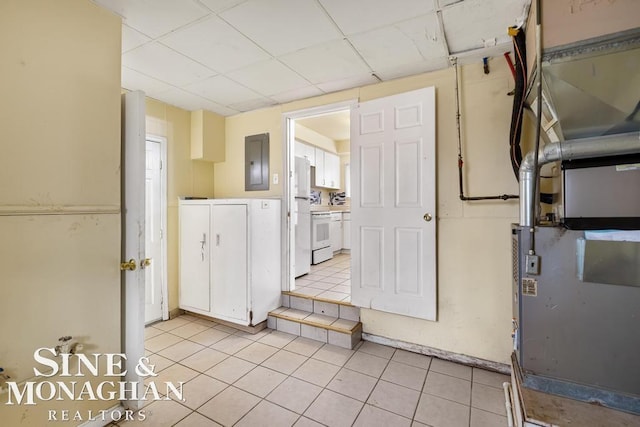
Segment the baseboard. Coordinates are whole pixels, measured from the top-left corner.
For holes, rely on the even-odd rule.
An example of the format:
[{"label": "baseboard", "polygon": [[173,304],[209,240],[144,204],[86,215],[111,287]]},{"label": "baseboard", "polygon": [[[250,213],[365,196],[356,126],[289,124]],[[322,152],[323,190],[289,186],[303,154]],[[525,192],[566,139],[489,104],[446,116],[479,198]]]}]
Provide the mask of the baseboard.
[{"label": "baseboard", "polygon": [[417,353],[471,366],[498,372],[503,374],[510,375],[511,371],[510,365],[487,360],[471,356],[451,352],[422,345],[375,335],[362,332],[362,338],[363,340],[372,342]]},{"label": "baseboard", "polygon": [[120,404],[119,404],[105,411],[104,416],[100,416],[93,419],[94,420],[89,420],[79,425],[78,427],[102,427],[106,426],[115,421],[117,421],[117,416],[115,420],[114,420],[112,416],[117,410],[121,415],[126,409]]}]

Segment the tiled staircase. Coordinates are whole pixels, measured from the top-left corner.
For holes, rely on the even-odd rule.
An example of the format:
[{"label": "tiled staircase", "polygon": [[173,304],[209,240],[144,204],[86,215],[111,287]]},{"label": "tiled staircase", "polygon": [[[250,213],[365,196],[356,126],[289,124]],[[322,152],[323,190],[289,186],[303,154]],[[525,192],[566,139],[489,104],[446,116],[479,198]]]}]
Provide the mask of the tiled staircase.
[{"label": "tiled staircase", "polygon": [[339,302],[292,292],[282,292],[282,306],[270,312],[266,323],[269,328],[326,343],[349,349],[353,349],[357,343],[361,341],[362,331],[359,308],[354,306],[347,302]]}]

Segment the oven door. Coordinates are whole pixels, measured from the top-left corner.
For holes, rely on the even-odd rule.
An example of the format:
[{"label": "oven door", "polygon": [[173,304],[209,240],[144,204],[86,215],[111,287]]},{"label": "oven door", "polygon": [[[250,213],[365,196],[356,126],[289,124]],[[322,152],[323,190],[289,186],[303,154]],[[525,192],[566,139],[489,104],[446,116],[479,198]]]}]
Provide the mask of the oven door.
[{"label": "oven door", "polygon": [[330,225],[330,213],[312,213],[312,249],[315,250],[325,248],[330,246],[330,237],[329,233]]}]

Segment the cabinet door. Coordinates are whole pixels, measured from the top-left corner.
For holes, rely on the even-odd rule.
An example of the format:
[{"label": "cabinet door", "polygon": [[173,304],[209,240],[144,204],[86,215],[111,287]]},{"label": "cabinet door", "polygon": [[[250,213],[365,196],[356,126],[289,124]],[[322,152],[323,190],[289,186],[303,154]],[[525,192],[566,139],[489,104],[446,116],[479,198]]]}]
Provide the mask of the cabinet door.
[{"label": "cabinet door", "polygon": [[210,248],[211,244],[210,233],[210,205],[182,205],[180,211],[180,308],[192,308],[206,312],[210,312]]},{"label": "cabinet door", "polygon": [[316,162],[315,167],[315,182],[316,186],[321,187],[326,187],[325,168],[325,153],[323,150],[316,148],[315,151]]},{"label": "cabinet door", "polygon": [[330,224],[330,234],[331,248],[333,252],[340,251],[342,248],[342,220],[332,220]]},{"label": "cabinet door", "polygon": [[212,311],[214,316],[236,320],[247,321],[247,264],[247,206],[243,204],[236,205],[214,205],[212,209],[212,279],[211,283],[212,295]]},{"label": "cabinet door", "polygon": [[326,152],[325,155],[325,174],[326,186],[330,188],[339,189],[340,187],[340,159],[338,155],[332,153]]}]

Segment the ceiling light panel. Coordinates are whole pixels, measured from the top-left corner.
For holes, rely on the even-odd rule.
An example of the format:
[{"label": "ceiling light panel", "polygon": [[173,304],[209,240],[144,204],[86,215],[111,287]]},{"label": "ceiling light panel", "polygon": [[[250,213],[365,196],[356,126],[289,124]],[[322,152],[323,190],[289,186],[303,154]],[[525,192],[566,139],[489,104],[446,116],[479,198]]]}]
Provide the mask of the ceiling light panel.
[{"label": "ceiling light panel", "polygon": [[208,9],[192,0],[96,0],[97,3],[115,12],[124,18],[124,23],[131,27],[152,38],[156,38],[205,16],[211,12]]},{"label": "ceiling light panel", "polygon": [[321,3],[344,33],[348,35],[362,32],[390,25],[394,23],[428,13],[434,10],[434,0],[429,0],[320,0]]},{"label": "ceiling light panel", "polygon": [[250,0],[221,13],[222,18],[273,55],[277,56],[343,37],[315,0]]},{"label": "ceiling light panel", "polygon": [[174,49],[220,73],[225,73],[229,71],[244,67],[250,64],[266,60],[271,56],[228,24],[216,16],[213,16],[170,34],[162,39],[162,43]]},{"label": "ceiling light panel", "polygon": [[441,11],[449,49],[452,54],[480,48],[493,44],[494,38],[499,43],[509,39],[508,33],[508,27],[516,25],[523,15],[526,6],[529,2],[525,0],[504,1],[500,0],[465,0]]},{"label": "ceiling light panel", "polygon": [[312,83],[316,84],[345,79],[364,74],[369,74],[371,71],[353,49],[349,43],[342,40],[340,40],[309,48],[284,56],[279,59]]},{"label": "ceiling light panel", "polygon": [[126,53],[122,56],[122,65],[162,81],[176,86],[180,86],[192,83],[206,78],[215,75],[215,72],[161,44],[154,42],[142,46]]},{"label": "ceiling light panel", "polygon": [[253,65],[227,74],[228,77],[261,94],[267,96],[274,95],[283,92],[302,88],[309,85],[309,82],[287,67],[277,60],[273,59],[268,61]]}]

